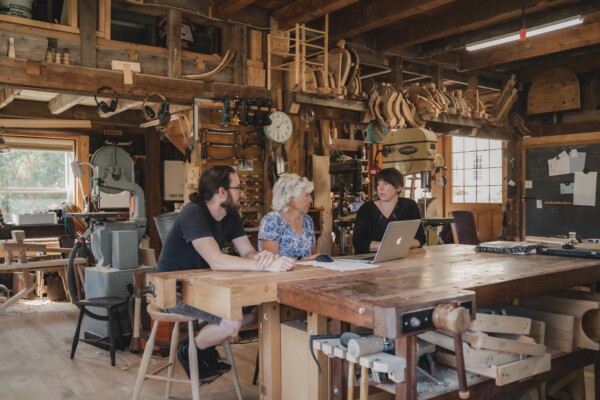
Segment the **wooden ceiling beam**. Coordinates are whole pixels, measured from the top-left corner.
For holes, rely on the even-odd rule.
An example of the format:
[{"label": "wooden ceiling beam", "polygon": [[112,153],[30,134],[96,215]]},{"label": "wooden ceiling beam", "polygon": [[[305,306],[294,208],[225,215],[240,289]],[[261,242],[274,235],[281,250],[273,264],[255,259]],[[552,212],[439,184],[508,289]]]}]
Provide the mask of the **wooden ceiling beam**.
[{"label": "wooden ceiling beam", "polygon": [[0,109],[4,108],[5,107],[12,102],[21,91],[20,89],[6,88],[0,88]]},{"label": "wooden ceiling beam", "polygon": [[[128,110],[142,107],[143,101],[139,100],[134,100],[120,99],[116,108],[115,111],[105,113],[99,108],[97,108],[98,115],[102,118],[108,118],[120,113]],[[107,99],[108,103],[112,99]]]},{"label": "wooden ceiling beam", "polygon": [[301,24],[306,23],[325,15],[341,9],[359,1],[357,0],[297,0],[275,11],[273,14],[274,19],[278,22],[280,28],[285,28],[297,23]]},{"label": "wooden ceiling beam", "polygon": [[53,115],[60,114],[69,109],[79,104],[89,97],[88,96],[76,95],[60,93],[53,99],[48,103],[48,108]]},{"label": "wooden ceiling beam", "polygon": [[[377,51],[387,51],[400,49],[442,38],[480,29],[500,23],[520,18],[522,13],[521,8],[522,0],[505,0],[501,2],[473,2],[468,12],[463,9],[446,15],[442,18],[433,18],[402,30],[402,35],[390,35],[378,37],[375,41]],[[537,0],[525,0],[526,15],[543,11],[549,7],[548,2],[541,2]],[[572,0],[556,0],[551,2],[553,7],[573,2]]]},{"label": "wooden ceiling beam", "polygon": [[122,72],[85,68],[71,65],[67,66],[59,64],[39,63],[0,56],[0,86],[24,88],[44,89],[55,92],[87,95],[92,96],[98,88],[98,82],[111,87],[119,94],[120,98],[125,98],[143,100],[150,92],[159,92],[173,103],[182,104],[192,104],[194,97],[213,98],[219,98],[228,93],[231,98],[240,97],[267,97],[267,91],[263,88],[212,82],[195,81],[154,76],[143,74],[136,74],[134,85],[124,85]]},{"label": "wooden ceiling beam", "polygon": [[568,29],[549,33],[528,39],[524,42],[514,42],[472,52],[464,52],[460,59],[460,70],[465,71],[474,70],[547,55],[592,45],[600,44],[600,12],[585,16],[585,23]]},{"label": "wooden ceiling beam", "polygon": [[221,0],[214,2],[212,8],[212,16],[221,19],[227,18],[233,14],[254,2],[254,0]]},{"label": "wooden ceiling beam", "polygon": [[144,120],[140,111],[127,111],[117,115],[107,120],[98,115],[95,107],[78,105],[71,108],[58,115],[53,115],[48,108],[47,103],[39,101],[18,100],[17,99],[4,109],[0,109],[0,118],[54,118],[58,120],[63,119],[76,119],[91,120],[94,125],[101,125],[109,127],[122,127],[137,128]]},{"label": "wooden ceiling beam", "polygon": [[329,25],[330,27],[330,40],[333,41],[343,38],[349,38],[365,32],[370,31],[409,17],[413,15],[425,12],[454,2],[456,0],[406,0],[402,1],[394,0],[381,0],[373,2],[361,2],[357,4],[330,15]]}]

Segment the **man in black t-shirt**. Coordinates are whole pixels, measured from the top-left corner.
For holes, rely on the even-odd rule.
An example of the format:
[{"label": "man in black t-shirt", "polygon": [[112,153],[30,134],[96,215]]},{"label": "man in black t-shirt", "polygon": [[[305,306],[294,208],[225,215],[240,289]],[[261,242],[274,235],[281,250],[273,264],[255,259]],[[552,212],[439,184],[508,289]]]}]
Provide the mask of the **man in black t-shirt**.
[{"label": "man in black t-shirt", "polygon": [[[203,171],[199,181],[199,191],[190,195],[190,202],[186,204],[177,217],[166,239],[157,264],[157,272],[205,269],[237,271],[241,270],[283,272],[293,269],[296,261],[291,258],[275,255],[267,251],[258,253],[251,244],[243,229],[243,223],[239,215],[239,202],[243,194],[239,176],[231,166],[215,166]],[[219,361],[218,354],[214,347],[229,338],[236,336],[242,326],[251,325],[257,318],[251,309],[245,309],[243,319],[236,321],[227,320],[178,302],[177,307],[168,311],[193,316],[209,323],[195,336],[195,343],[198,350],[199,373],[201,383],[209,383],[232,368],[227,364]],[[178,359],[189,376],[188,347],[186,343],[177,353]],[[224,254],[221,250],[226,242],[231,242],[241,257]]]}]

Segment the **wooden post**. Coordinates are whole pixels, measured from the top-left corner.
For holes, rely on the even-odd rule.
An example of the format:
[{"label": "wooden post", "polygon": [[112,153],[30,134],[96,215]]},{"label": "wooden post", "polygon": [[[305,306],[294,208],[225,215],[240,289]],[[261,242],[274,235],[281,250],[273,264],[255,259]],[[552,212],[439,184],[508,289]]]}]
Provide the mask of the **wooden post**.
[{"label": "wooden post", "polygon": [[168,52],[167,63],[168,63],[167,68],[168,77],[175,78],[181,78],[181,33],[182,15],[181,11],[175,10],[169,10],[168,18],[167,43]]},{"label": "wooden post", "polygon": [[[160,144],[159,135],[154,128],[147,129],[145,144],[146,148],[145,171],[144,176],[145,180],[144,184],[146,201],[146,212],[148,232],[150,238],[151,246],[155,251],[157,258],[161,249],[161,242],[155,224],[148,222],[152,217],[160,214],[162,206],[162,198],[161,193],[157,184],[160,180],[160,168],[162,164],[155,161],[161,159],[160,152]],[[154,188],[154,190],[149,190],[149,188]]]},{"label": "wooden post", "polygon": [[417,337],[413,335],[411,336],[405,336],[396,339],[396,356],[404,358],[406,360],[405,381],[396,384],[396,400],[417,400],[416,385],[416,377],[417,357],[416,353]]},{"label": "wooden post", "polygon": [[403,86],[403,61],[401,57],[393,57],[391,60],[391,82],[397,90]]},{"label": "wooden post", "polygon": [[[327,399],[329,378],[328,363],[328,358],[323,352],[318,352],[317,356],[321,367],[321,373],[319,374],[316,363],[311,362],[309,365],[309,382],[317,382],[316,386],[310,386],[314,390],[310,394],[310,398],[314,399],[323,400]],[[309,312],[307,318],[307,327],[309,335],[319,335],[327,333],[327,318],[315,313]]]},{"label": "wooden post", "polygon": [[233,45],[236,52],[235,59],[233,64],[234,70],[233,72],[234,84],[241,85],[245,85],[247,82],[247,70],[248,48],[248,30],[246,26],[236,25],[233,28]]},{"label": "wooden post", "polygon": [[262,377],[260,385],[259,394],[260,399],[282,399],[281,386],[281,362],[280,345],[281,341],[280,330],[280,305],[276,302],[264,303],[258,307],[259,323],[259,370]]},{"label": "wooden post", "polygon": [[78,0],[79,12],[80,30],[81,66],[84,67],[97,68],[96,43],[96,27],[98,11],[98,2],[95,0]]}]

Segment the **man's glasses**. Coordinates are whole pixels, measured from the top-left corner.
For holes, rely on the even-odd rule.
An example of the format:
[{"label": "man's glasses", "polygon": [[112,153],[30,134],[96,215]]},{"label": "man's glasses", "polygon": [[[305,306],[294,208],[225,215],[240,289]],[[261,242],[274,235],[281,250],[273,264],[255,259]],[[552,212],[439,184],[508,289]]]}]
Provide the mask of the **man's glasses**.
[{"label": "man's glasses", "polygon": [[242,192],[243,190],[242,186],[234,186],[230,187],[225,188],[228,190],[233,189],[238,190],[238,192]]}]

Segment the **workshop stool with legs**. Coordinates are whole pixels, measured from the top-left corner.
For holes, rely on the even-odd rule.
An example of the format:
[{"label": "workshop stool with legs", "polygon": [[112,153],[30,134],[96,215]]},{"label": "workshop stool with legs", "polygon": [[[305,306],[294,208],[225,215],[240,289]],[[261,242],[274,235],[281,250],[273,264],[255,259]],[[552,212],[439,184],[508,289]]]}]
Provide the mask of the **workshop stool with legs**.
[{"label": "workshop stool with legs", "polygon": [[[143,383],[145,379],[153,379],[167,381],[165,397],[169,399],[172,382],[186,383],[190,382],[192,389],[192,400],[199,400],[199,376],[197,350],[194,339],[194,322],[196,318],[174,313],[168,313],[154,305],[149,304],[147,310],[150,316],[154,321],[151,334],[146,344],[139,370],[134,390],[133,400],[139,399]],[[171,337],[169,359],[168,363],[151,373],[147,373],[154,346],[156,336],[159,322],[175,322]],[[183,322],[188,322],[188,339],[189,341],[188,352],[190,372],[190,379],[178,379],[173,377],[174,368],[176,360],[176,354],[178,349],[180,332],[179,324]],[[233,361],[233,357],[229,341],[222,343],[231,366],[232,379],[234,383],[237,395],[239,400],[243,399],[235,365]],[[166,368],[168,368],[166,377],[156,375]]]},{"label": "workshop stool with legs", "polygon": [[[151,334],[146,344],[139,370],[132,399],[135,400],[139,399],[143,383],[145,379],[151,379],[162,380],[167,382],[165,398],[169,398],[171,389],[172,382],[185,383],[190,383],[192,390],[192,400],[199,400],[199,375],[197,355],[197,351],[194,339],[194,322],[198,318],[189,317],[179,314],[166,312],[154,305],[149,304],[147,308],[148,313],[154,321],[152,328]],[[154,347],[158,326],[162,322],[169,322],[174,323],[174,327],[171,337],[169,359],[168,363],[151,373],[147,373]],[[179,323],[187,322],[188,326],[190,379],[178,379],[173,377],[174,368],[176,360],[176,354],[178,349],[180,332]],[[156,375],[166,368],[168,368],[166,377]]]},{"label": "workshop stool with legs", "polygon": [[[105,342],[106,338],[94,339],[80,338],[80,331],[84,314],[94,319],[108,322],[108,330],[109,350],[111,362],[111,366],[115,366],[115,326],[117,334],[116,337],[120,350],[124,352],[123,340],[123,336],[119,318],[118,308],[124,306],[127,300],[126,298],[116,297],[100,297],[87,299],[77,300],[76,304],[80,311],[77,327],[72,342],[70,359],[74,358],[79,341],[96,346]],[[99,315],[88,310],[86,307],[94,307],[106,310],[107,316]]]}]

